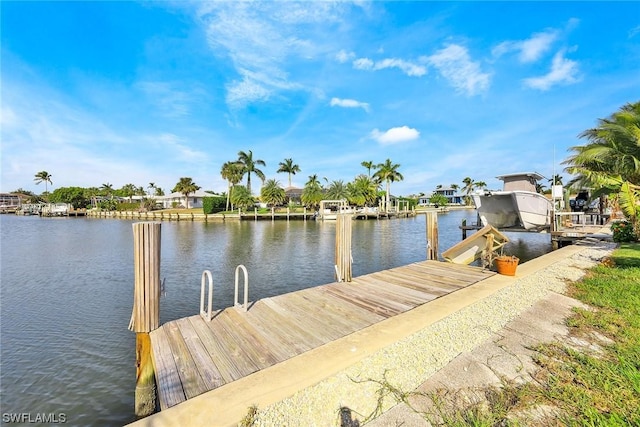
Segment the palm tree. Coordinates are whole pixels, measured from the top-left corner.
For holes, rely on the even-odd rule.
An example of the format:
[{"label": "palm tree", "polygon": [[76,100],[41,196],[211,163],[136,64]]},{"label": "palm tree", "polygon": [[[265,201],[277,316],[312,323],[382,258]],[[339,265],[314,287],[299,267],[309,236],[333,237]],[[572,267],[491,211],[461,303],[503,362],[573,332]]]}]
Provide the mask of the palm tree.
[{"label": "palm tree", "polygon": [[221,174],[223,179],[227,180],[228,184],[227,200],[226,205],[226,209],[228,212],[231,198],[232,188],[239,183],[242,179],[243,174],[242,169],[242,165],[237,162],[225,162],[222,166],[221,170]]},{"label": "palm tree", "polygon": [[482,181],[477,181],[472,185],[476,188],[481,190],[485,189],[487,185],[486,182]]},{"label": "palm tree", "polygon": [[562,163],[568,165],[564,170],[577,177],[569,182],[569,186],[589,187],[595,189],[594,195],[612,194],[618,199],[623,212],[633,225],[636,232],[640,231],[638,226],[640,214],[637,204],[640,194],[640,102],[626,104],[619,110],[606,119],[599,119],[597,127],[582,132],[579,137],[588,139],[587,145],[570,147],[574,154]]},{"label": "palm tree", "polygon": [[121,191],[123,197],[128,197],[130,203],[132,202],[132,198],[135,194],[136,192],[136,188],[134,184],[130,183],[123,186],[120,191]]},{"label": "palm tree", "polygon": [[231,199],[233,204],[241,208],[247,209],[255,205],[255,199],[245,186],[238,185],[233,187],[233,193]]},{"label": "palm tree", "polygon": [[279,168],[276,173],[288,173],[288,182],[290,188],[292,185],[291,180],[292,176],[301,171],[298,164],[294,164],[292,158],[284,159],[284,162],[279,162]]},{"label": "palm tree", "polygon": [[367,175],[362,174],[357,176],[353,182],[347,184],[348,196],[349,202],[358,206],[372,206],[376,204],[379,185]]},{"label": "palm tree", "polygon": [[43,182],[45,183],[45,193],[48,193],[48,188],[47,183],[52,184],[52,175],[50,174],[46,171],[41,171],[36,174],[35,175],[34,181],[35,181],[37,185]]},{"label": "palm tree", "polygon": [[388,210],[390,202],[390,182],[400,181],[404,179],[401,173],[399,173],[397,169],[401,166],[398,164],[393,164],[389,158],[383,163],[376,165],[377,170],[373,176],[381,182],[385,181],[386,185],[386,189],[385,210]]},{"label": "palm tree", "polygon": [[342,180],[335,181],[334,179],[330,184],[326,192],[326,197],[329,199],[340,200],[348,198],[348,192],[347,187]]},{"label": "palm tree", "polygon": [[471,199],[470,195],[475,185],[475,181],[469,177],[465,177],[462,181],[464,185],[465,186],[461,189],[463,190],[465,194],[464,199],[467,206],[471,204]]},{"label": "palm tree", "polygon": [[113,185],[109,183],[105,183],[100,187],[100,191],[112,199],[113,198],[113,194],[114,188],[113,190]]},{"label": "palm tree", "polygon": [[371,177],[371,170],[374,166],[374,163],[371,161],[363,161],[362,163],[361,161],[361,166],[365,167],[368,171],[368,176]]},{"label": "palm tree", "polygon": [[149,190],[148,194],[150,195],[154,194],[154,190],[155,191],[157,187],[156,187],[155,183],[151,182],[150,182],[147,188],[149,189]]},{"label": "palm tree", "polygon": [[563,185],[563,178],[561,175],[557,174],[552,177],[553,178],[548,179],[548,182],[552,183],[552,185]]},{"label": "palm tree", "polygon": [[186,208],[189,209],[189,204],[188,195],[191,193],[196,191],[201,188],[194,183],[190,177],[181,177],[179,181],[175,186],[172,192],[179,192],[185,196],[186,204]]},{"label": "palm tree", "polygon": [[265,176],[263,172],[255,166],[266,166],[266,163],[262,160],[254,160],[252,151],[250,150],[247,152],[241,151],[237,154],[239,155],[238,162],[242,165],[243,175],[247,173],[247,189],[251,194],[251,175],[253,172],[257,176],[264,182]]},{"label": "palm tree", "polygon": [[301,197],[301,201],[306,205],[310,207],[317,207],[324,196],[323,188],[319,180],[317,174],[309,175],[309,179],[305,185]]},{"label": "palm tree", "polygon": [[261,200],[268,205],[274,206],[283,204],[286,200],[286,195],[285,190],[281,187],[279,182],[274,179],[269,179],[264,184],[261,189]]}]

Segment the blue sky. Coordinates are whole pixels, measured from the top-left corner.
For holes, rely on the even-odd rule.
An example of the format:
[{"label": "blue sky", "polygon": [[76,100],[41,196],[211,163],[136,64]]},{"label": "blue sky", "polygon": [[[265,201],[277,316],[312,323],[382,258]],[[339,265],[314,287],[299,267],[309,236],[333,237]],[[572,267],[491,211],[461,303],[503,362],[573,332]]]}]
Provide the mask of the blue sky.
[{"label": "blue sky", "polygon": [[569,147],[586,143],[578,135],[629,102],[640,101],[640,2],[215,2],[1,2],[1,192],[22,188],[39,193],[45,190],[32,179],[42,169],[52,174],[53,189],[64,186],[98,187],[107,182],[118,188],[128,183],[146,188],[151,181],[169,193],[180,177],[191,177],[203,190],[226,191],[219,169],[225,161],[235,160],[239,151],[253,150],[254,158],[266,161],[265,174],[287,186],[287,174],[276,174],[279,162],[291,157],[302,170],[293,177],[293,184],[302,187],[310,175],[347,182],[365,171],[362,161],[382,162],[388,158],[399,165],[405,180],[392,184],[392,193],[402,195],[431,191],[438,185],[459,184],[467,176],[500,189],[496,175],[534,170],[548,177],[561,172]]}]

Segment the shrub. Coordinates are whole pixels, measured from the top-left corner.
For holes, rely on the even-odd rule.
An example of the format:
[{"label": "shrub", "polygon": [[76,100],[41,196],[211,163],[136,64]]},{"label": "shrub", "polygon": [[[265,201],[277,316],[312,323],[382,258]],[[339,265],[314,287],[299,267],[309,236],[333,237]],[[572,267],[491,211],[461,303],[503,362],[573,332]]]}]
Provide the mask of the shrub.
[{"label": "shrub", "polygon": [[611,228],[613,232],[613,240],[616,242],[632,242],[637,240],[637,236],[634,230],[633,224],[627,221],[620,221],[612,223]]},{"label": "shrub", "polygon": [[203,212],[206,214],[211,214],[219,212],[224,211],[226,207],[226,199],[223,197],[203,197]]}]

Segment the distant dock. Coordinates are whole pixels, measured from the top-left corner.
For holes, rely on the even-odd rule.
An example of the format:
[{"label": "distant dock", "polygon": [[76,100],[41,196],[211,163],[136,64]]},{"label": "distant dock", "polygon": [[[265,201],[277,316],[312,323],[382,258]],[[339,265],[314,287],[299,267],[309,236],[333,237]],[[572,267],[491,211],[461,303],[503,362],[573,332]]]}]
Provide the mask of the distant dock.
[{"label": "distant dock", "polygon": [[197,315],[168,322],[150,333],[160,409],[166,409],[206,392],[363,329],[490,277],[495,273],[475,267],[431,261],[424,261],[352,278],[351,282],[337,282],[259,300],[251,304],[246,312],[237,306],[215,312],[210,322]]},{"label": "distant dock", "polygon": [[[141,211],[120,211],[90,210],[86,211],[87,217],[111,219],[122,219],[152,221],[199,221],[210,222],[248,220],[261,221],[265,220],[278,221],[303,220],[301,221],[316,220],[317,215],[314,211],[305,209],[302,211],[292,211],[288,209],[273,209],[269,212],[259,212],[257,208],[253,211],[241,211],[230,213],[223,213],[209,214],[189,212]],[[354,219],[377,219],[408,218],[416,215],[416,210],[386,211],[362,211],[353,213]]]}]

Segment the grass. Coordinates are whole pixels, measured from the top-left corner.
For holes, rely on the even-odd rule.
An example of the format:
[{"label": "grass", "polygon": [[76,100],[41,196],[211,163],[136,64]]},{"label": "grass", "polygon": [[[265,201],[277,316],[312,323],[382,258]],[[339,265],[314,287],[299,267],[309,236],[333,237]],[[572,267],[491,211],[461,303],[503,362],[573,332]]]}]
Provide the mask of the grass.
[{"label": "grass", "polygon": [[371,380],[379,385],[379,410],[385,397],[389,396],[411,407],[413,397],[425,397],[431,402],[429,413],[414,410],[435,426],[518,426],[541,425],[594,426],[640,426],[640,244],[623,244],[612,256],[593,269],[580,281],[569,285],[569,295],[589,305],[591,309],[578,309],[567,322],[573,337],[593,340],[593,336],[606,337],[609,344],[601,346],[600,351],[578,351],[559,342],[538,345],[535,361],[539,368],[532,381],[525,384],[517,384],[504,381],[501,387],[488,387],[480,390],[442,391],[426,394],[398,390],[386,381]]}]

